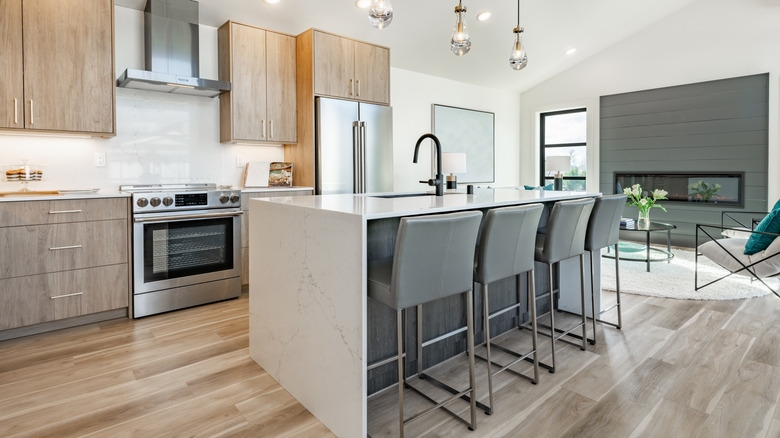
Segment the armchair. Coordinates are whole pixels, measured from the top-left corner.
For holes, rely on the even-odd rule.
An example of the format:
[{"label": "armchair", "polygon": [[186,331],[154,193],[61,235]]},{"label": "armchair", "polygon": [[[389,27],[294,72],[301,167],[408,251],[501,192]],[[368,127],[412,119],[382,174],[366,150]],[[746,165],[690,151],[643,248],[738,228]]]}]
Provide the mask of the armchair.
[{"label": "armchair", "polygon": [[[780,276],[780,243],[779,234],[756,231],[746,227],[738,228],[710,225],[696,224],[695,283],[695,291],[736,274],[750,277],[759,281],[773,293],[780,298],[780,291],[771,287],[764,279]],[[699,285],[699,256],[703,256],[725,269],[728,273],[716,279]],[[774,238],[771,244],[764,250],[751,255],[744,254],[745,245],[751,235],[766,235]],[[724,232],[741,233],[732,238],[716,238],[713,234],[717,234],[719,229],[722,236]],[[705,243],[699,244],[700,236],[710,238]],[[740,237],[741,234],[748,237]]]}]

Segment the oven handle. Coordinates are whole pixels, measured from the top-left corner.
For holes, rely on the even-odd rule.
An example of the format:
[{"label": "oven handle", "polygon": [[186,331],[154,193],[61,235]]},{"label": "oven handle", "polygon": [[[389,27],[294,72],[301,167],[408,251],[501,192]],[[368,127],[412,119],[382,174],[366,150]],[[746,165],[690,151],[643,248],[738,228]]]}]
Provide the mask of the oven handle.
[{"label": "oven handle", "polygon": [[133,223],[163,222],[175,220],[182,220],[201,219],[225,217],[238,216],[242,215],[244,211],[233,211],[235,212],[211,213],[185,214],[179,215],[167,215],[156,217],[134,218]]}]

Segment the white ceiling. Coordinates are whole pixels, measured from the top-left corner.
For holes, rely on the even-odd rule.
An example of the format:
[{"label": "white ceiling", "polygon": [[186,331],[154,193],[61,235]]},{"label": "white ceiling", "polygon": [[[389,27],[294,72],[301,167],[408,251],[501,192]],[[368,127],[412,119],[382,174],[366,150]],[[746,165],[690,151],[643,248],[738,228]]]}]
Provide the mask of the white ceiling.
[{"label": "white ceiling", "polygon": [[[508,63],[517,17],[517,2],[513,0],[468,0],[463,3],[468,9],[466,20],[472,40],[472,51],[463,57],[454,56],[449,49],[449,41],[456,17],[454,13],[455,0],[391,0],[395,16],[391,25],[383,30],[374,29],[368,22],[366,10],[357,9],[354,0],[281,0],[279,4],[270,5],[261,0],[200,0],[200,23],[216,28],[229,19],[291,34],[298,34],[312,27],[391,48],[391,66],[483,86],[521,92],[574,65],[697,0],[520,0],[520,25],[525,28],[524,42],[530,63],[524,70],[518,72],[511,69]],[[116,5],[143,9],[146,0],[115,0]],[[475,15],[484,10],[492,11],[492,17],[487,22],[478,22]],[[578,50],[572,55],[564,54],[570,47]]]}]

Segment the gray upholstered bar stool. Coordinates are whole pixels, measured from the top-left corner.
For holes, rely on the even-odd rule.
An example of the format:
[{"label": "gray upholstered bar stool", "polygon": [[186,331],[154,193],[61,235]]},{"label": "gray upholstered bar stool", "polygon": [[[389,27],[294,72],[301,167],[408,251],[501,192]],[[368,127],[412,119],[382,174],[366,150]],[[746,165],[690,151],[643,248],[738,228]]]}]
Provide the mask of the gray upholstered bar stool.
[{"label": "gray upholstered bar stool", "polygon": [[[555,343],[578,328],[582,327],[581,349],[586,351],[587,343],[587,327],[585,297],[584,262],[584,244],[588,222],[594,203],[592,198],[567,201],[559,201],[554,204],[547,223],[546,233],[536,235],[535,260],[548,265],[550,284],[550,332],[552,355],[552,360],[550,365],[542,363],[539,364],[554,374],[555,370]],[[562,261],[576,256],[580,257],[580,272],[582,316],[581,322],[566,330],[559,330],[555,328],[555,311],[557,307],[555,303],[553,265]]]},{"label": "gray upholstered bar stool", "polygon": [[[485,334],[486,358],[488,371],[489,413],[493,412],[492,376],[506,370],[513,372],[535,383],[539,380],[537,346],[537,328],[534,277],[534,246],[538,226],[543,209],[543,204],[531,204],[524,206],[497,208],[488,211],[483,224],[475,267],[474,280],[482,286],[483,294],[483,329]],[[490,333],[490,319],[517,308],[518,328],[521,327],[520,314],[521,300],[519,275],[527,271],[527,299],[532,329],[532,348],[529,352],[519,353],[499,345],[492,345]],[[512,276],[517,277],[517,303],[492,312],[489,308],[489,283]],[[501,368],[492,370],[491,346],[516,358],[507,365],[495,364]],[[533,355],[534,373],[532,378],[509,368]]]},{"label": "gray upholstered bar stool", "polygon": [[[397,323],[399,398],[399,419],[400,437],[404,436],[404,425],[416,420],[438,408],[442,408],[472,429],[476,429],[476,407],[474,357],[473,303],[472,276],[477,235],[483,214],[478,211],[402,218],[397,233],[394,256],[370,263],[368,267],[368,295],[397,311]],[[463,293],[467,294],[466,305],[467,331],[467,348],[469,367],[469,387],[438,403],[407,382],[404,372],[404,310],[443,298]],[[405,385],[432,402],[433,406],[405,420],[403,400]],[[464,397],[470,400],[470,422],[443,406],[452,401]],[[418,357],[418,372],[421,367],[422,357]]]},{"label": "gray upholstered bar stool", "polygon": [[[599,197],[595,201],[594,206],[589,220],[584,249],[590,253],[591,291],[591,304],[593,328],[593,339],[588,339],[592,344],[596,344],[596,322],[610,325],[619,329],[622,328],[622,318],[619,281],[619,250],[618,246],[620,221],[627,197],[624,193]],[[615,251],[616,303],[608,308],[597,313],[595,308],[594,261],[595,252],[614,244]],[[599,315],[616,307],[618,322],[614,323],[598,319]]]}]

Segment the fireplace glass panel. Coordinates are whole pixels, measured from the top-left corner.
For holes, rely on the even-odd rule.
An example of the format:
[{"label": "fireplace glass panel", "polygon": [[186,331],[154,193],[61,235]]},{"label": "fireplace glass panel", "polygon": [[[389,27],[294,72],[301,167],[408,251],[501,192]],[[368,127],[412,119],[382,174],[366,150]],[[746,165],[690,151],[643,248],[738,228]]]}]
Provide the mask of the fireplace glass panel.
[{"label": "fireplace glass panel", "polygon": [[615,193],[622,193],[624,188],[628,188],[635,184],[639,184],[645,194],[657,189],[667,190],[669,199],[663,202],[680,202],[713,205],[743,206],[743,173],[615,173]]}]

